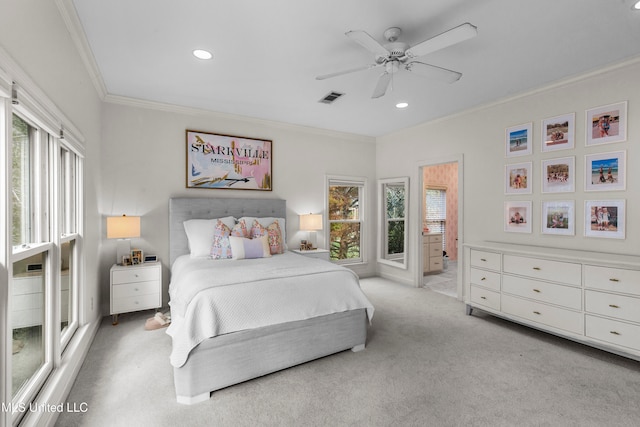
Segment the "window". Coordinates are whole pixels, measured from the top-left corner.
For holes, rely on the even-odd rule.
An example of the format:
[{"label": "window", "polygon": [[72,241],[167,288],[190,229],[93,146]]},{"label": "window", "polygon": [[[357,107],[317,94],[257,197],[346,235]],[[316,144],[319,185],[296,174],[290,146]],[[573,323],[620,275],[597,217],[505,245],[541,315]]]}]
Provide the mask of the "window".
[{"label": "window", "polygon": [[366,179],[346,179],[329,177],[328,182],[328,193],[329,241],[330,259],[335,262],[348,264],[363,263],[365,259],[363,240],[364,212],[364,198]]},{"label": "window", "polygon": [[406,216],[408,208],[408,188],[409,180],[406,176],[401,178],[389,178],[379,180],[379,225],[380,233],[378,245],[378,262],[392,266],[406,269],[408,265],[406,256],[407,238]]},{"label": "window", "polygon": [[426,193],[426,224],[430,232],[441,233],[443,234],[443,250],[445,250],[446,238],[445,239],[446,223],[446,189],[427,188]]},{"label": "window", "polygon": [[0,371],[9,373],[12,411],[1,414],[0,424],[17,424],[24,413],[18,408],[29,407],[61,359],[79,324],[79,293],[82,259],[81,247],[82,203],[82,148],[70,134],[66,140],[53,129],[59,125],[29,98],[24,102],[12,103],[1,97],[0,109],[11,109],[10,122],[5,121],[6,114],[0,116],[0,128],[9,128],[8,138],[0,137],[3,152],[9,154],[6,158],[2,157],[3,169],[9,171],[7,182],[2,181],[2,205],[11,204],[8,236],[0,236],[3,247],[11,248],[9,253],[2,252],[2,284],[7,283],[6,291],[9,297],[0,299],[2,311],[8,313],[9,325],[0,318],[0,325],[9,335],[12,344],[8,348],[2,347],[4,354],[0,359]]},{"label": "window", "polygon": [[31,241],[31,208],[32,204],[31,197],[32,168],[31,161],[33,148],[32,146],[34,138],[35,129],[29,125],[26,121],[13,114],[12,157],[12,181],[11,194],[13,206],[12,215],[12,245],[15,246],[26,244]]}]

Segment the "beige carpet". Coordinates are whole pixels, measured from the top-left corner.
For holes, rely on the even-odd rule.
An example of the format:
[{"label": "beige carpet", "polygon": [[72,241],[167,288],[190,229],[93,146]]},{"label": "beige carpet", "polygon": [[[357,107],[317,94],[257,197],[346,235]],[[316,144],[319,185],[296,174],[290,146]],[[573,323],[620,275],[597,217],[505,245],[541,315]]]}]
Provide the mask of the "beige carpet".
[{"label": "beige carpet", "polygon": [[455,299],[424,288],[411,288],[382,279],[362,279],[362,287],[376,308],[366,350],[358,353],[347,351],[215,392],[208,401],[192,406],[183,406],[175,402],[171,368],[168,361],[170,341],[164,330],[144,331],[144,324],[150,312],[120,316],[120,325],[113,327],[107,317],[104,321],[69,397],[69,403],[87,403],[87,413],[63,413],[58,420],[58,426],[430,426],[637,426],[640,419],[640,363],[613,355],[492,317],[475,310],[473,316],[466,316],[463,304]]}]

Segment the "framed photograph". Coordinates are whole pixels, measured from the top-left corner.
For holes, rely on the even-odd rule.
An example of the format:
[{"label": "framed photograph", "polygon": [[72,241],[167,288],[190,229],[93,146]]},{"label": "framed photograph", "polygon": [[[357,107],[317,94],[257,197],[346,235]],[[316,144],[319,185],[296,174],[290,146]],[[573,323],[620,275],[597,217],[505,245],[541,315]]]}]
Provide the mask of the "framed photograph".
[{"label": "framed photograph", "polygon": [[187,130],[186,135],[187,158],[186,173],[187,178],[186,183],[186,188],[230,189],[272,191],[272,141]]},{"label": "framed photograph", "polygon": [[526,162],[528,163],[511,164],[505,165],[505,194],[532,194],[532,162]]},{"label": "framed photograph", "polygon": [[132,265],[131,256],[127,255],[124,255],[122,258],[122,265],[124,266],[128,266]]},{"label": "framed photograph", "polygon": [[532,205],[532,201],[520,201],[516,202],[505,202],[504,207],[504,231],[508,232],[531,233],[532,229],[531,227]]},{"label": "framed photograph", "polygon": [[586,111],[586,146],[610,143],[621,142],[626,140],[627,119],[627,101],[617,103],[594,108]]},{"label": "framed photograph", "polygon": [[595,237],[621,239],[625,239],[625,200],[603,200],[599,201],[593,200],[587,200],[585,203],[585,237]]},{"label": "framed photograph", "polygon": [[131,252],[131,262],[134,266],[135,265],[143,263],[143,254],[142,250],[138,249],[132,249]]},{"label": "framed photograph", "polygon": [[571,200],[572,201],[543,201],[542,204],[541,214],[542,234],[568,235],[575,235],[575,202]]},{"label": "framed photograph", "polygon": [[545,119],[542,122],[541,136],[542,135],[541,151],[545,152],[568,149],[573,149],[575,146],[574,132],[575,134],[575,112],[563,115]]},{"label": "framed photograph", "polygon": [[585,191],[610,191],[625,190],[626,184],[626,151],[619,151],[615,152],[599,153],[585,156]]},{"label": "framed photograph", "polygon": [[532,131],[533,125],[531,121],[530,123],[510,127],[506,129],[506,142],[505,140],[506,157],[512,157],[528,155],[532,154]]},{"label": "framed photograph", "polygon": [[570,157],[542,160],[541,165],[542,193],[550,193],[571,192],[575,192],[575,156]]}]

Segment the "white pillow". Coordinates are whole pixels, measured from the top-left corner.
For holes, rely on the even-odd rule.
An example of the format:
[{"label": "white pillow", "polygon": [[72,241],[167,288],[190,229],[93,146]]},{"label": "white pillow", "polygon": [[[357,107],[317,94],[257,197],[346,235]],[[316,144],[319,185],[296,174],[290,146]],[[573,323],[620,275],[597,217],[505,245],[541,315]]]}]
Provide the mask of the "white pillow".
[{"label": "white pillow", "polygon": [[268,241],[268,235],[263,236],[252,239],[234,236],[229,236],[229,240],[233,259],[250,259],[271,257],[271,254]]},{"label": "white pillow", "polygon": [[238,222],[243,219],[244,219],[248,229],[250,232],[254,220],[257,220],[262,226],[266,228],[270,225],[277,219],[281,229],[282,235],[282,239],[284,246],[285,252],[287,249],[286,226],[286,222],[285,218],[267,217],[242,217],[237,219]]},{"label": "white pillow", "polygon": [[[210,256],[211,247],[213,240],[215,229],[218,219],[194,219],[192,220],[188,220],[183,223],[188,240],[191,258],[206,258]],[[233,217],[229,216],[230,217],[219,218],[219,220],[231,229],[235,226],[235,221]]]}]

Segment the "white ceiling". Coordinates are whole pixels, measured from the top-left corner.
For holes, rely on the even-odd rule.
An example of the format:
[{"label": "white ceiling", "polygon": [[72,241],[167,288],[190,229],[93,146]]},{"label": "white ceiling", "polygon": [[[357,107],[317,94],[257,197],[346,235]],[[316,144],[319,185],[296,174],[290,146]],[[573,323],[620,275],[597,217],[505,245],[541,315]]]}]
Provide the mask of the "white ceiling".
[{"label": "white ceiling", "polygon": [[[631,10],[632,0],[333,0],[246,0],[224,1],[188,0],[72,0],[108,94],[370,136],[378,136],[510,96],[640,55],[640,12]],[[477,37],[420,58],[424,62],[464,73],[461,80],[452,84],[436,82],[403,70],[394,75],[392,89],[382,98],[370,99],[381,69],[368,70],[320,81],[314,77],[373,63],[373,55],[344,35],[347,30],[364,30],[382,44],[384,30],[394,25],[403,28],[401,40],[413,45],[466,22],[478,27]],[[346,93],[331,106],[317,102],[332,90]],[[210,50],[215,57],[210,61],[197,60],[190,52],[197,48]],[[410,102],[409,108],[400,111],[394,107],[399,100]]]}]

